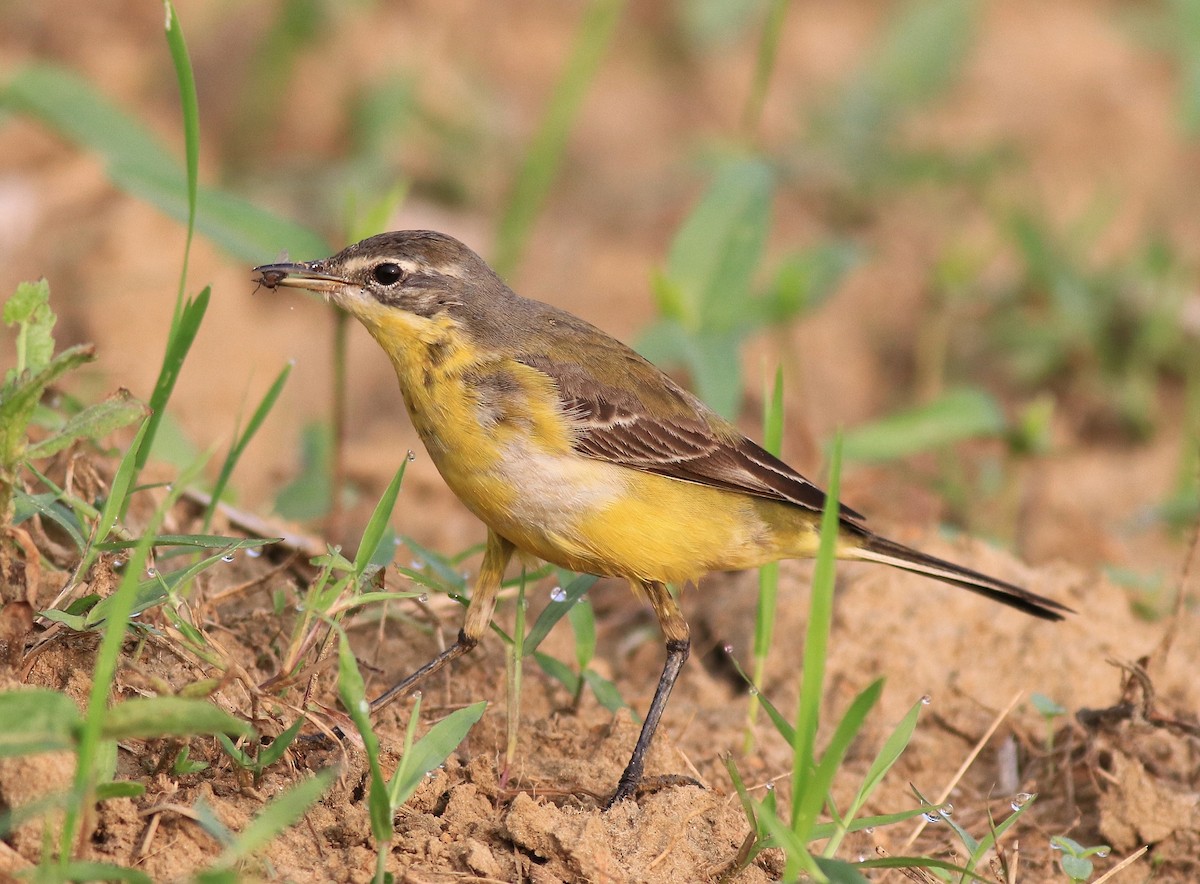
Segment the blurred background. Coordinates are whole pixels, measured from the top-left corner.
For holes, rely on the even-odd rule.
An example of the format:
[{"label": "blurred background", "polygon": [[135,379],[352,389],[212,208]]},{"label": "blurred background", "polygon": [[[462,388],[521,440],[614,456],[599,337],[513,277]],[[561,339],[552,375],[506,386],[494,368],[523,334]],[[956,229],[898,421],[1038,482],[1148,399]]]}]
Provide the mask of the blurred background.
[{"label": "blurred background", "polygon": [[[760,439],[764,392],[782,366],[785,458],[819,480],[829,439],[841,427],[848,437],[843,497],[901,540],[936,525],[989,538],[1037,564],[1061,560],[1108,570],[1145,614],[1164,611],[1196,508],[1196,431],[1200,418],[1200,301],[1196,289],[1200,112],[1200,1],[969,0],[767,2],[710,0],[474,3],[465,0],[180,2],[176,8],[187,37],[200,101],[202,209],[185,291],[212,285],[212,303],[181,376],[156,453],[174,463],[229,440],[285,364],[296,363],[279,402],[233,477],[235,505],[316,525],[327,511],[336,322],[329,307],[297,294],[254,289],[250,267],[279,258],[316,259],[380,229],[430,227],[458,236],[490,260],[518,292],[572,310],[635,345]],[[26,2],[0,2],[0,293],[41,275],[50,281],[60,344],[94,340],[100,357],[72,392],[85,400],[123,386],[148,399],[161,363],[185,246],[182,203],[183,121],[159,3]],[[405,416],[389,364],[364,331],[348,329],[345,517],[333,539],[350,540],[408,448],[417,450],[395,519],[406,534],[449,551],[483,538],[483,531],[440,484]]]}]

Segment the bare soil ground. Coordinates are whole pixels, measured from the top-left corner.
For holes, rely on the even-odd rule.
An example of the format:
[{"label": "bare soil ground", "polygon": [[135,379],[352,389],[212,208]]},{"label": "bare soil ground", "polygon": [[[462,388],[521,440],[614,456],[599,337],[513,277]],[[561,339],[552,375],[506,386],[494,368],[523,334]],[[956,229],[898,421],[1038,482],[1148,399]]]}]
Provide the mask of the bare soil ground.
[{"label": "bare soil ground", "polygon": [[[1153,853],[1109,880],[1196,881],[1200,843],[1195,613],[1189,605],[1155,622],[1134,615],[1130,593],[1105,577],[1106,566],[1167,575],[1187,589],[1186,543],[1141,518],[1171,491],[1182,445],[1181,393],[1164,387],[1157,433],[1137,444],[1092,434],[1072,402],[1059,403],[1052,452],[1012,470],[1011,506],[971,515],[981,534],[1006,537],[1021,555],[935,533],[947,506],[921,481],[933,464],[851,469],[842,496],[888,535],[1055,597],[1081,612],[1060,626],[1040,623],[939,584],[864,566],[841,569],[826,706],[829,721],[874,677],[887,676],[885,695],[847,769],[862,772],[893,725],[921,695],[932,698],[914,740],[869,811],[911,807],[909,784],[938,796],[992,724],[1000,724],[950,793],[955,819],[979,837],[1021,791],[1040,796],[1005,846],[1022,882],[1061,880],[1049,836],[1113,845],[1100,872],[1149,844]],[[485,698],[490,708],[457,752],[400,813],[387,868],[403,881],[712,881],[728,870],[749,830],[721,760],[730,754],[758,791],[789,776],[789,751],[764,722],[749,753],[742,753],[747,697],[720,650],[727,642],[745,660],[753,629],[755,577],[715,574],[683,599],[697,644],[663,721],[647,773],[690,776],[703,785],[666,787],[602,814],[598,800],[612,789],[637,735],[630,715],[608,713],[587,694],[577,709],[560,686],[527,668],[517,767],[501,785],[505,727],[504,648],[489,640],[425,691],[425,719]],[[1118,206],[1101,249],[1121,250],[1151,221],[1195,244],[1196,149],[1176,135],[1171,71],[1128,32],[1126,3],[988,3],[962,82],[913,128],[916,136],[967,150],[1005,142],[1025,157],[1003,198],[1034,200],[1058,221],[1075,218],[1099,196],[1114,195]],[[659,62],[665,13],[651,3],[634,3],[587,102],[564,169],[514,286],[630,339],[653,315],[648,279],[698,188],[683,151],[734,129],[754,61],[749,37],[700,62]],[[457,166],[428,144],[405,148],[403,167],[426,185],[403,207],[395,227],[441,227],[483,250],[507,181],[569,48],[578,10],[532,4],[411,3],[331,18],[318,48],[302,60],[282,114],[261,145],[283,176],[308,175],[345,142],[338,115],[319,113],[404,60],[430,113],[454,121],[484,118],[476,157]],[[99,165],[26,120],[0,124],[0,293],[41,274],[51,279],[60,343],[95,340],[101,360],[77,393],[85,397],[122,385],[148,397],[170,315],[183,233],[147,206],[111,190]],[[825,308],[782,336],[754,341],[744,360],[752,381],[783,355],[789,374],[786,458],[811,475],[820,468],[819,440],[904,402],[934,264],[947,242],[987,242],[985,210],[917,188],[886,196],[859,224],[870,255]],[[202,799],[229,828],[241,829],[273,794],[309,771],[339,763],[338,783],[303,821],[266,848],[256,873],[285,880],[369,881],[374,865],[360,752],[301,745],[257,784],[235,771],[213,742],[194,740],[190,752],[212,767],[182,778],[165,773],[178,745],[122,745],[120,774],[146,783],[146,796],[101,804],[83,856],[142,868],[156,880],[183,880],[220,850],[188,813]],[[248,270],[199,242],[191,278],[214,284],[213,305],[171,407],[200,448],[219,441],[287,358],[299,359],[288,392],[235,478],[241,508],[260,511],[297,467],[299,426],[326,414],[328,315],[313,302],[252,292]],[[0,10],[0,75],[24,61],[49,58],[73,66],[176,143],[171,81],[155,7],[131,6],[120,16],[74,2]],[[349,543],[407,448],[417,449],[394,521],[401,532],[448,554],[478,543],[484,532],[444,487],[419,448],[382,355],[363,334],[350,353],[348,476],[363,492],[330,540]],[[267,736],[289,725],[303,685],[262,706],[247,687],[274,676],[296,603],[313,573],[301,557],[241,557],[199,582],[189,603],[232,666],[215,703],[253,717]],[[829,3],[792,10],[765,117],[764,142],[786,145],[804,99],[833,85],[867,52],[884,16],[881,4]],[[180,3],[212,132],[221,132],[270,11],[254,8],[236,23],[215,5]],[[651,618],[618,583],[602,582],[591,592],[599,622],[599,667],[639,711],[649,703],[664,653]],[[354,626],[359,657],[375,691],[420,665],[456,634],[460,609],[436,599],[400,612],[432,627],[432,636],[396,620]],[[96,638],[33,627],[0,668],[0,689],[39,684],[85,698]],[[164,621],[149,615],[164,636],[129,645],[117,698],[176,690],[220,672],[179,651]],[[784,563],[776,644],[764,690],[785,711],[795,703],[808,598],[808,565]],[[19,807],[69,782],[72,758],[46,754],[0,764],[0,806]],[[946,857],[954,841],[944,825],[881,828],[848,841],[843,857],[919,852]],[[774,250],[822,236],[822,213],[792,193],[777,205]],[[39,857],[44,820],[35,820],[0,843],[0,869],[12,874]],[[409,705],[395,703],[377,722],[390,772],[407,723]],[[1038,691],[1067,708],[1047,751],[1047,727],[1028,701]],[[434,203],[429,182],[458,174],[468,209]],[[773,881],[783,870],[770,851],[735,880]],[[964,471],[977,470],[997,453],[985,444],[960,451]],[[63,573],[44,568],[36,596],[43,605],[60,589]],[[570,660],[570,631],[561,627],[543,649]],[[313,699],[333,704],[333,669],[324,667]],[[181,506],[171,529],[195,529],[196,512]],[[90,577],[95,587],[112,584],[106,561]],[[221,144],[207,143],[210,176]]]}]

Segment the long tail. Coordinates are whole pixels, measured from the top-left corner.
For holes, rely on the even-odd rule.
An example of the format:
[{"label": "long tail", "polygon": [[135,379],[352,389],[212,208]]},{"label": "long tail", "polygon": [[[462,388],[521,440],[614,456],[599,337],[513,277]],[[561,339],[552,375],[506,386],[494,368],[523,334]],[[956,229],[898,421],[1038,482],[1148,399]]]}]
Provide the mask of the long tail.
[{"label": "long tail", "polygon": [[854,558],[881,563],[926,576],[976,592],[993,600],[1046,620],[1063,620],[1065,614],[1075,613],[1071,608],[1015,585],[924,553],[872,533],[864,533],[861,546],[850,554]]}]

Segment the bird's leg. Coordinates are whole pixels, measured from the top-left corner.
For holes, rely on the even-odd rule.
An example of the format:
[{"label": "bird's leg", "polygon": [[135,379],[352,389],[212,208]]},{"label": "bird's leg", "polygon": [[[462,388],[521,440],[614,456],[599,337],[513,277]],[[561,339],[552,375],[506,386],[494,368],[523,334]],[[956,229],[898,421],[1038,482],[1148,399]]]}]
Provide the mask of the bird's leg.
[{"label": "bird's leg", "polygon": [[641,581],[641,588],[648,596],[666,640],[666,661],[631,758],[620,778],[616,790],[605,806],[606,810],[634,794],[642,778],[645,758],[675,682],[690,652],[690,630],[677,604],[663,583],[655,581]]},{"label": "bird's leg", "polygon": [[389,688],[371,703],[371,713],[376,712],[394,699],[407,693],[428,677],[475,647],[489,626],[505,569],[515,549],[512,543],[489,530],[482,566],[468,606],[463,626],[460,630],[456,642],[404,679]]}]

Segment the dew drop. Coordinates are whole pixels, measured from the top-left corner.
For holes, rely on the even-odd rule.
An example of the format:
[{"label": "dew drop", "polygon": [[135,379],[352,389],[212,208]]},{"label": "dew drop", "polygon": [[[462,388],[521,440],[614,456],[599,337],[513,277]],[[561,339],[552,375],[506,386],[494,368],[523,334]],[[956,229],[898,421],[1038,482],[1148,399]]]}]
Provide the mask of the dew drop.
[{"label": "dew drop", "polygon": [[722,647],[724,654],[731,655],[734,651],[734,647],[732,643],[725,643]]},{"label": "dew drop", "polygon": [[934,811],[928,811],[923,814],[925,820],[930,823],[937,823],[943,821],[943,817],[938,813]]},{"label": "dew drop", "polygon": [[416,458],[415,453],[410,449],[408,449],[406,457],[408,462],[414,462]]},{"label": "dew drop", "polygon": [[927,694],[920,697],[920,703],[927,706],[931,704],[933,698]]},{"label": "dew drop", "polygon": [[126,559],[119,557],[112,559],[112,567],[115,569],[119,569],[124,567],[126,563]]},{"label": "dew drop", "polygon": [[259,548],[247,548],[246,551],[246,555],[250,558],[259,558],[262,554],[262,550]]},{"label": "dew drop", "polygon": [[421,592],[417,597],[418,603],[424,604],[429,601],[429,594],[425,592]]},{"label": "dew drop", "polygon": [[410,568],[413,570],[423,570],[424,564],[422,561],[414,560],[410,563]]},{"label": "dew drop", "polygon": [[151,578],[157,577],[158,573],[156,568],[152,567],[148,567],[146,570],[146,575]]},{"label": "dew drop", "polygon": [[870,826],[868,827],[864,827],[862,830],[863,833],[869,836],[875,833],[875,826]]},{"label": "dew drop", "polygon": [[947,802],[939,808],[940,812],[943,817],[952,815],[954,811],[954,808],[952,803]]},{"label": "dew drop", "polygon": [[1097,849],[1094,855],[1099,858],[1106,858],[1109,854],[1109,850],[1105,849]]},{"label": "dew drop", "polygon": [[753,697],[759,696],[760,690],[755,686],[750,686],[748,689],[748,694]]},{"label": "dew drop", "polygon": [[423,692],[419,690],[412,692],[412,697],[414,701],[421,700],[423,696]]},{"label": "dew drop", "polygon": [[[1060,852],[1063,848],[1062,844],[1057,841],[1052,839],[1050,845],[1052,849]],[[1015,807],[1015,801],[1014,804]]]},{"label": "dew drop", "polygon": [[773,782],[767,784],[765,788],[767,792],[773,792],[777,786]]},{"label": "dew drop", "polygon": [[1014,811],[1018,811],[1029,801],[1033,798],[1033,794],[1026,792],[1021,792],[1014,796],[1014,798],[1010,805]]},{"label": "dew drop", "polygon": [[555,586],[550,592],[550,598],[555,602],[564,602],[567,597],[566,591],[560,586]]},{"label": "dew drop", "polygon": [[226,563],[232,563],[235,559],[235,554],[231,552],[222,556],[221,560]]}]

